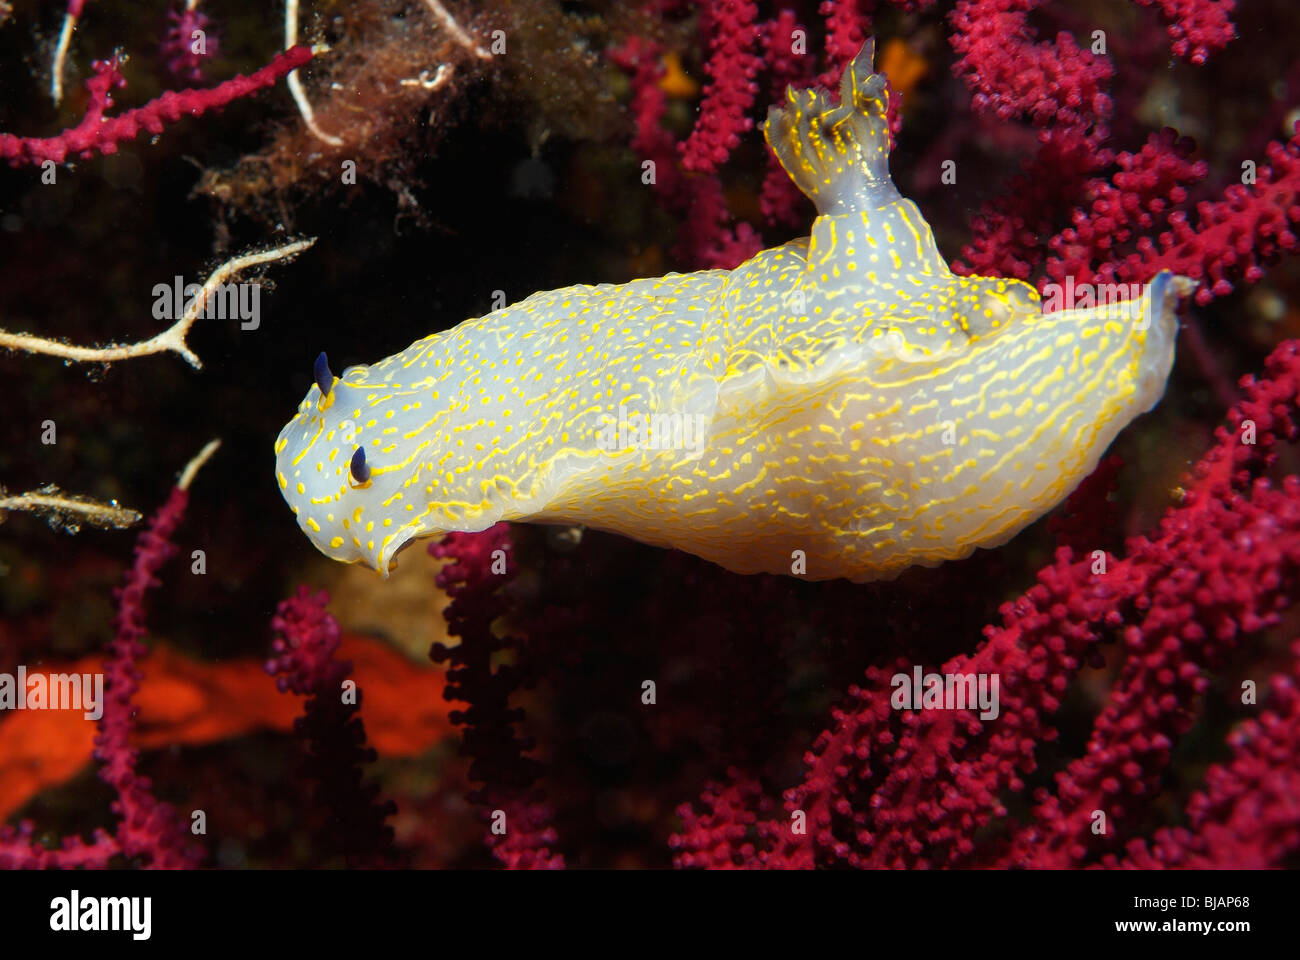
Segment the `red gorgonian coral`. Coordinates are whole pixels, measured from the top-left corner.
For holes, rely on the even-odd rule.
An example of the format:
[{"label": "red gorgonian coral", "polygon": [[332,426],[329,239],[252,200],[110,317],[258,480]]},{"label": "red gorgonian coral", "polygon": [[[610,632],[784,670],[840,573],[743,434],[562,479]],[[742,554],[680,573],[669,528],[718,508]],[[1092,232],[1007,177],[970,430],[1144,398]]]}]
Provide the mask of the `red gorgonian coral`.
[{"label": "red gorgonian coral", "polygon": [[266,88],[312,59],[309,47],[296,46],[280,54],[264,67],[247,76],[237,76],[210,89],[169,91],[149,103],[114,116],[105,116],[113,105],[112,91],[126,85],[117,59],[97,61],[93,64],[94,74],[86,83],[88,100],[84,116],[78,124],[52,137],[27,137],[0,132],[0,158],[13,165],[38,164],[48,160],[60,164],[70,157],[84,157],[95,153],[112,154],[120,142],[132,140],[142,132],[158,135],[167,125],[185,116],[198,116]]}]

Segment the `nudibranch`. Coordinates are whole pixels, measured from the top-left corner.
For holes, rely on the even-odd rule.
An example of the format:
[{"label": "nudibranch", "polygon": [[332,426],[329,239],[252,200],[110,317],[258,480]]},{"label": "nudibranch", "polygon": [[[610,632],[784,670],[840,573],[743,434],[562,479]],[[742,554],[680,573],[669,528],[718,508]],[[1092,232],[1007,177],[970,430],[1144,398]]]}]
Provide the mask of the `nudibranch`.
[{"label": "nudibranch", "polygon": [[1132,301],[1044,313],[1038,291],[1022,281],[953,275],[916,205],[899,194],[889,175],[885,82],[871,71],[874,44],[870,40],[843,74],[839,105],[824,91],[793,90],[768,115],[764,135],[787,172],[818,208],[811,235],[759,253],[738,267],[547,291],[419,340],[395,356],[333,376],[322,353],[311,389],[276,441],[277,481],[304,532],[326,556],[387,572],[397,552],[415,538],[483,529],[501,520],[587,525],[700,556],[738,573],[797,573],[812,579],[877,580],[1002,544],[1061,500],[1087,475],[1124,425],[1159,402],[1171,369],[1177,328],[1176,306],[1193,282],[1161,273]]}]

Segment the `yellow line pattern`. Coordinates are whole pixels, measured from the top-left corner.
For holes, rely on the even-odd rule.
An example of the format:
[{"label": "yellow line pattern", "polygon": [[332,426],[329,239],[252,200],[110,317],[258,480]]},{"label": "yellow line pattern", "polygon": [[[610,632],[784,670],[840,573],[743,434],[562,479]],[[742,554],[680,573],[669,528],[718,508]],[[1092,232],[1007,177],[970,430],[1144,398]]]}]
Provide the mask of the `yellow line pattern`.
[{"label": "yellow line pattern", "polygon": [[[350,367],[323,393],[314,384],[276,441],[277,481],[303,530],[327,556],[388,571],[396,552],[413,539],[484,528],[502,519],[581,523],[696,554],[740,573],[791,572],[801,551],[809,578],[881,579],[1000,544],[1059,502],[1090,471],[1122,427],[1160,400],[1172,362],[1177,323],[1174,307],[1190,282],[1162,273],[1139,301],[1043,314],[1037,292],[1022,281],[952,275],[916,205],[899,195],[889,176],[884,83],[871,69],[871,41],[844,73],[839,106],[819,92],[792,90],[770,114],[764,132],[787,171],[819,208],[810,236],[761,252],[737,268],[547,291],[426,338],[374,365]],[[363,445],[371,476],[360,484],[348,472],[354,451]]]}]

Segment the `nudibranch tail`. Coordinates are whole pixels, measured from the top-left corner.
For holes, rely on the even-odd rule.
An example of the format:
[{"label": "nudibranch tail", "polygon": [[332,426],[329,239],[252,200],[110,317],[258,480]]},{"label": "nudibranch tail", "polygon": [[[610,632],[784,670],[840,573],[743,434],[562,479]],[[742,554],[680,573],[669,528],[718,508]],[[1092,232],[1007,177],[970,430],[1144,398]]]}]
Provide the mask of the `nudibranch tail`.
[{"label": "nudibranch tail", "polygon": [[276,440],[277,480],[301,527],[326,556],[388,572],[396,553],[416,538],[483,529],[502,519],[587,525],[696,554],[739,573],[793,573],[811,579],[880,580],[1001,544],[1061,501],[1092,469],[1122,428],[1161,399],[1173,360],[1178,302],[1193,284],[1163,273],[1130,300],[1044,313],[1038,291],[1017,279],[953,276],[922,214],[889,180],[885,80],[871,73],[871,42],[844,71],[838,106],[823,92],[792,91],[768,119],[764,133],[792,178],[819,208],[810,236],[761,252],[736,268],[547,291],[419,340],[395,356],[333,376],[322,353],[299,411]]}]

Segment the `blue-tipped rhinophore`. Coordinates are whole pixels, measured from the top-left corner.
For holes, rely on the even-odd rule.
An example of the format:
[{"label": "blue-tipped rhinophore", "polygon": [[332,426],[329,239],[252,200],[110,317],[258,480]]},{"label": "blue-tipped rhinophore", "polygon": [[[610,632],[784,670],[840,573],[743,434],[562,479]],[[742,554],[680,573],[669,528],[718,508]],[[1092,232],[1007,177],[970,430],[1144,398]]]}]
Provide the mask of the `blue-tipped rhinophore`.
[{"label": "blue-tipped rhinophore", "polygon": [[367,463],[363,446],[359,446],[354,453],[350,462],[350,471],[353,478],[357,483],[365,483],[369,481],[371,473],[370,468]]},{"label": "blue-tipped rhinophore", "polygon": [[322,397],[328,397],[331,391],[333,383],[333,375],[329,367],[326,353],[322,351],[315,360],[314,367],[314,379],[320,390]]}]

